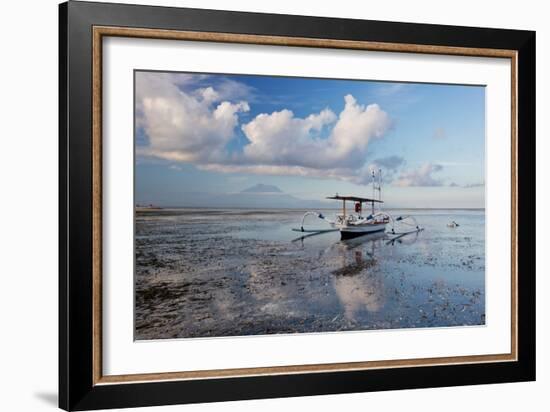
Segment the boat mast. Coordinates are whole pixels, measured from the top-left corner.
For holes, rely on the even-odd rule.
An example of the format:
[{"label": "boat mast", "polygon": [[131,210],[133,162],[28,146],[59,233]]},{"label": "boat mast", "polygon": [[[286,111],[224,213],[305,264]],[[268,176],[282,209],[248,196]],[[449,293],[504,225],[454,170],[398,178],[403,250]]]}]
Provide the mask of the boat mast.
[{"label": "boat mast", "polygon": [[[372,173],[372,199],[374,199],[376,198],[375,193],[376,188],[375,183],[375,172],[373,168]],[[375,211],[374,201],[372,201],[371,204],[371,214],[374,215]]]},{"label": "boat mast", "polygon": [[[378,191],[378,200],[381,204],[381,184],[382,180],[381,175],[382,175],[382,171],[383,170],[379,169],[378,174],[378,184],[376,184],[376,174],[373,168],[372,173],[372,188],[373,192],[372,197],[373,200],[377,199],[376,195],[376,191]],[[372,214],[376,213],[375,212],[375,208],[374,201],[371,202],[372,206]],[[379,204],[379,211],[381,210],[381,206]]]},{"label": "boat mast", "polygon": [[379,169],[379,173],[378,175],[379,181],[378,185],[379,197],[380,204],[379,202],[379,212],[381,209],[381,185],[382,177],[381,179],[382,171],[383,170]]}]

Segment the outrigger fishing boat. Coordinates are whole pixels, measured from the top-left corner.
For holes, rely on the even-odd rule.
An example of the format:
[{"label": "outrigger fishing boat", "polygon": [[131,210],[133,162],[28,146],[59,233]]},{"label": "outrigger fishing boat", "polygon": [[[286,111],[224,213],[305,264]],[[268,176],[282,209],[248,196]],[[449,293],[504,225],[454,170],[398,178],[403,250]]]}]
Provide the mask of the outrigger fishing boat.
[{"label": "outrigger fishing boat", "polygon": [[[390,233],[400,237],[409,233],[419,232],[421,230],[413,216],[401,216],[394,218],[389,214],[381,210],[382,199],[381,192],[381,170],[379,170],[378,177],[378,181],[376,181],[376,176],[374,171],[372,171],[373,188],[373,197],[369,198],[354,196],[344,196],[337,194],[326,198],[329,199],[342,201],[342,212],[336,215],[334,219],[331,219],[318,212],[306,212],[303,217],[300,228],[291,230],[316,234],[334,231],[340,231],[341,235],[341,239],[348,239],[373,233],[386,231],[387,225],[391,223],[392,227]],[[308,215],[313,215],[330,223],[331,229],[305,230],[304,225],[305,220]],[[395,230],[396,223],[403,223],[414,228],[404,232]],[[354,206],[353,212],[348,212],[346,208],[346,202],[353,202]],[[364,204],[370,204],[370,211],[368,215],[363,214]],[[376,199],[376,192],[378,192],[378,198]],[[411,219],[412,223],[406,221]]]},{"label": "outrigger fishing boat", "polygon": [[[390,221],[390,216],[381,211],[375,212],[375,203],[384,203],[380,200],[351,196],[342,196],[337,194],[334,196],[327,197],[327,199],[342,201],[342,213],[336,215],[336,218],[333,222],[325,218],[331,225],[340,231],[342,240],[377,232],[385,231],[387,225]],[[363,203],[371,203],[371,212],[366,216],[363,215]],[[354,202],[354,213],[346,213],[346,201]]]}]

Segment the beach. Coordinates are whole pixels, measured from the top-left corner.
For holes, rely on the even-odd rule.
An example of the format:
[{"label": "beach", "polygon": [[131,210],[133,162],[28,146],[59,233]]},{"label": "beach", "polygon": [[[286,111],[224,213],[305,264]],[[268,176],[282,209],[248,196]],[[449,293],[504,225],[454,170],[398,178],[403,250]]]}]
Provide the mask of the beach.
[{"label": "beach", "polygon": [[[485,325],[485,210],[388,210],[393,216],[413,215],[424,230],[391,242],[392,236],[378,233],[341,242],[338,231],[305,238],[290,229],[299,227],[304,210],[276,209],[253,210],[241,209],[142,209],[136,211],[135,232],[135,336],[137,340],[255,335],[283,333],[306,333],[411,328],[475,326]],[[306,225],[311,228],[328,228],[327,222],[309,216]],[[460,227],[449,228],[446,223],[455,220]],[[322,211],[330,215],[336,211]]]}]

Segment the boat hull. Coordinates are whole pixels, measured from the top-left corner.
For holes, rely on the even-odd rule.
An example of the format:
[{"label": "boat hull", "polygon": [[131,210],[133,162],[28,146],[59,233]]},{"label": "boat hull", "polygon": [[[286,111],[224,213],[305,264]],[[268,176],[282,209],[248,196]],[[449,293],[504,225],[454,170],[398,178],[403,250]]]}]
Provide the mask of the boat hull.
[{"label": "boat hull", "polygon": [[369,224],[353,226],[346,226],[340,228],[341,238],[344,239],[348,239],[365,235],[378,232],[385,231],[386,225],[388,223],[378,223],[376,224]]}]

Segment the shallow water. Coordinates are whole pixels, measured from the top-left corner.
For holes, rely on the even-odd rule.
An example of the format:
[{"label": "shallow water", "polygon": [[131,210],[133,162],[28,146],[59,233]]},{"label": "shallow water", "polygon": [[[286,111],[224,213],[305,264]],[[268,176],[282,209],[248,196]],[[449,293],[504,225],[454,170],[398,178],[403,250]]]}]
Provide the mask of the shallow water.
[{"label": "shallow water", "polygon": [[[249,210],[166,209],[136,213],[135,339],[153,339],[375,329],[480,325],[485,324],[485,216],[483,210],[388,210],[393,216],[413,215],[425,230],[391,242],[392,235],[372,234],[341,242],[338,231],[302,238],[290,229],[299,226],[304,211],[288,210]],[[324,221],[310,216],[306,221],[305,228],[329,228]],[[453,220],[461,225],[456,228],[448,228],[447,223]]]}]

